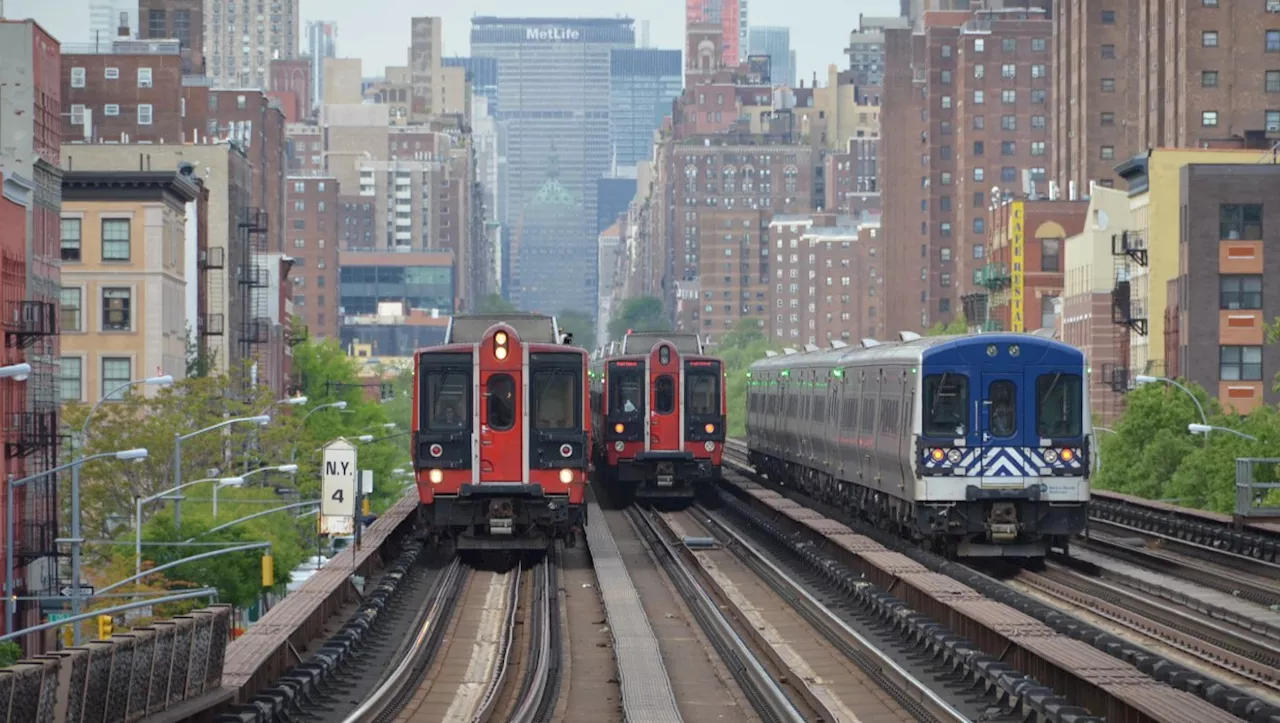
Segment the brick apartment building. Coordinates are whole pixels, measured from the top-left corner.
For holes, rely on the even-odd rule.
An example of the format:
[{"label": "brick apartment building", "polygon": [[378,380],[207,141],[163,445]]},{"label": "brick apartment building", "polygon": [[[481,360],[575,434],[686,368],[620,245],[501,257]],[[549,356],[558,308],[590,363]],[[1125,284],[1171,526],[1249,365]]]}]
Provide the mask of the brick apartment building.
[{"label": "brick apartment building", "polygon": [[149,42],[125,40],[93,47],[70,45],[63,48],[62,83],[64,102],[67,112],[63,117],[62,133],[68,142],[165,143],[182,143],[186,126],[186,107],[183,97],[183,62],[178,41]]},{"label": "brick apartment building", "polygon": [[339,303],[338,270],[340,201],[337,180],[331,177],[317,176],[289,176],[286,180],[288,198],[286,215],[288,223],[286,253],[295,259],[291,272],[292,279],[294,312],[306,325],[312,338],[337,338],[339,326]]},{"label": "brick apartment building", "polygon": [[959,297],[974,288],[974,272],[986,263],[986,210],[993,188],[1020,190],[1028,177],[1046,191],[1050,157],[1048,120],[1052,26],[1043,9],[1034,7],[996,10],[924,12],[915,30],[889,29],[885,30],[886,68],[882,119],[883,135],[882,190],[886,197],[883,231],[893,251],[888,259],[891,323],[899,329],[923,329],[938,321],[947,321],[960,311]]},{"label": "brick apartment building", "polygon": [[139,0],[139,19],[138,38],[145,40],[173,39],[181,43],[182,73],[188,75],[205,75],[204,42],[204,0]]}]

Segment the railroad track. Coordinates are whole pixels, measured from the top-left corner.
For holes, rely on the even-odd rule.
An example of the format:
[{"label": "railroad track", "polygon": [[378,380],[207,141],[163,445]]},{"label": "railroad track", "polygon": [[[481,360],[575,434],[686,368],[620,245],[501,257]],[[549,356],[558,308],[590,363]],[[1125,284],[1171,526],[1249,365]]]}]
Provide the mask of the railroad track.
[{"label": "railroad track", "polygon": [[[562,644],[557,595],[558,575],[555,551],[528,570],[518,566],[507,572],[475,571],[455,559],[446,572],[402,658],[344,723],[408,723],[414,721],[447,721],[461,723],[486,723],[501,721],[528,723],[550,720],[558,697]],[[528,645],[520,647],[522,637]]]},{"label": "railroad track", "polygon": [[[861,536],[841,523],[856,524],[822,504],[791,492],[785,496],[754,483],[726,480],[727,499],[745,515],[756,514],[755,525],[802,555],[809,555],[816,569],[826,568],[834,579],[850,576],[879,586],[878,595],[890,589],[901,601],[885,610],[885,614],[920,618],[909,624],[921,638],[938,632],[938,622],[966,635],[972,642],[965,646],[979,655],[953,659],[993,686],[1005,683],[973,667],[983,651],[1018,669],[1050,672],[1056,691],[1067,698],[1047,707],[1042,699],[1034,711],[1049,720],[1062,720],[1063,706],[1075,704],[1105,715],[1135,720],[1180,721],[1232,720],[1234,715],[1253,721],[1270,721],[1280,710],[1227,684],[1184,667],[1060,613],[993,580],[872,529]],[[745,444],[732,443],[727,465],[752,475],[745,461]],[[869,593],[846,583],[845,587],[865,599]],[[836,519],[822,518],[822,514],[836,514]]]},{"label": "railroad track", "polygon": [[654,513],[633,505],[627,512],[629,519],[648,544],[664,570],[700,626],[761,719],[773,723],[803,723],[806,719],[766,669],[764,664],[721,612],[716,602],[665,534],[665,528]]}]

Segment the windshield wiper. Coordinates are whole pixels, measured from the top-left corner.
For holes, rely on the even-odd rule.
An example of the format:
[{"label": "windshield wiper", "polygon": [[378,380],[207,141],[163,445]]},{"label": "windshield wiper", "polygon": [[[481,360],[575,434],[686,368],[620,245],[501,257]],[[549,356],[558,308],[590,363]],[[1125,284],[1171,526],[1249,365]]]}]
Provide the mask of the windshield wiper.
[{"label": "windshield wiper", "polygon": [[938,404],[942,395],[942,391],[950,374],[949,372],[944,372],[939,382],[931,401],[930,412],[930,417],[932,420],[935,416]]}]

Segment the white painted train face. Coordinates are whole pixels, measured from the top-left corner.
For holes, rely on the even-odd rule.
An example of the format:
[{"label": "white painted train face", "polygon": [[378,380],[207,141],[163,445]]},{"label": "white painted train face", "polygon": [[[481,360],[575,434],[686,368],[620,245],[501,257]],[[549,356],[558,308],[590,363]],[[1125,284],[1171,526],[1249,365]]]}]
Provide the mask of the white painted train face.
[{"label": "white painted train face", "polygon": [[999,348],[987,364],[924,364],[916,383],[913,450],[917,501],[946,501],[966,499],[969,487],[998,494],[1001,490],[1021,490],[1038,487],[1042,502],[1080,502],[1088,500],[1089,415],[1084,369],[1062,364],[1020,364],[1016,358],[1001,360]]}]

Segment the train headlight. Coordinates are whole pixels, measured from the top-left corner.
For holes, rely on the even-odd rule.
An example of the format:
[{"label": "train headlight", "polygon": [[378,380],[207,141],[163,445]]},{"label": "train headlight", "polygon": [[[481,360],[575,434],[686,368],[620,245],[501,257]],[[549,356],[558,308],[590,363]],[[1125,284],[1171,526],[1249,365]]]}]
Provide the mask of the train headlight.
[{"label": "train headlight", "polygon": [[428,475],[430,482],[434,484],[440,484],[443,480],[443,474],[442,470],[438,469],[431,469]]},{"label": "train headlight", "polygon": [[1058,461],[1059,456],[1057,452],[1053,449],[1049,449],[1044,452],[1043,456],[1045,463],[1052,464]]},{"label": "train headlight", "polygon": [[561,469],[559,473],[559,479],[561,483],[568,484],[573,482],[574,477],[573,470],[567,469]]},{"label": "train headlight", "polygon": [[715,443],[711,441],[707,441],[704,445],[704,449],[708,452],[713,452],[715,448]]},{"label": "train headlight", "polygon": [[494,354],[496,359],[501,360],[505,360],[508,355],[508,351],[507,347],[508,337],[507,333],[503,331],[497,331],[494,337]]},{"label": "train headlight", "polygon": [[933,449],[930,454],[931,457],[934,462],[940,462],[945,458],[945,453],[940,449]]},{"label": "train headlight", "polygon": [[710,423],[705,425],[705,432],[709,434],[714,433],[715,429],[715,425]]},{"label": "train headlight", "polygon": [[625,426],[623,423],[617,423],[614,428],[615,432],[619,434],[623,433]]},{"label": "train headlight", "polygon": [[959,464],[962,458],[962,452],[958,449],[952,449],[947,452],[947,460],[952,464]]},{"label": "train headlight", "polygon": [[617,452],[622,452],[625,448],[625,443],[622,441],[616,441],[614,447]]},{"label": "train headlight", "polygon": [[1073,450],[1069,449],[1065,449],[1060,452],[1060,457],[1063,462],[1071,462],[1074,458],[1074,454]]},{"label": "train headlight", "polygon": [[508,338],[507,334],[503,331],[498,331],[495,335],[495,342],[500,346],[506,345]]},{"label": "train headlight", "polygon": [[495,349],[495,358],[499,360],[505,360],[508,354],[508,349],[504,346],[500,346]]}]

